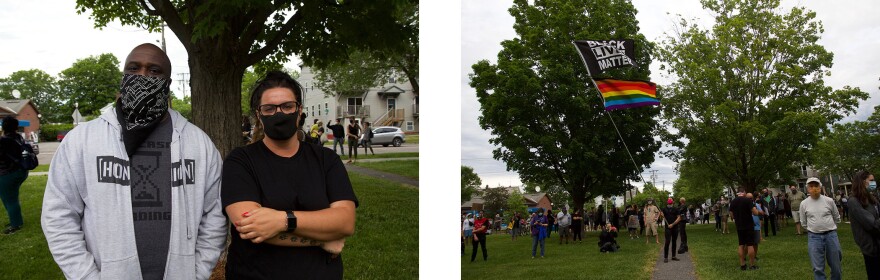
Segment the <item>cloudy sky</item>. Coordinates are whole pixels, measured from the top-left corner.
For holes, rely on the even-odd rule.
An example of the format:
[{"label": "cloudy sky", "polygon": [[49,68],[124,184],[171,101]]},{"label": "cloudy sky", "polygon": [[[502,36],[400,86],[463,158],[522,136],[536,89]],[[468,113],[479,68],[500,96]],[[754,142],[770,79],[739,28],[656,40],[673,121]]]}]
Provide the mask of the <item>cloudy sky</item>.
[{"label": "cloudy sky", "polygon": [[[513,1],[498,0],[462,1],[461,42],[461,131],[461,164],[473,167],[485,185],[520,185],[519,176],[514,172],[507,172],[504,162],[493,160],[491,152],[495,147],[488,142],[492,133],[480,128],[477,119],[480,115],[480,106],[475,94],[475,90],[468,85],[468,74],[472,73],[471,66],[479,60],[486,59],[495,64],[497,53],[501,50],[500,41],[515,38],[516,34],[512,27],[514,20],[507,11]],[[880,43],[880,3],[865,0],[847,1],[845,5],[832,1],[783,1],[782,7],[787,10],[795,6],[803,6],[817,13],[817,19],[823,22],[825,32],[819,43],[834,54],[834,64],[831,70],[832,75],[824,81],[835,89],[846,85],[858,87],[872,96],[861,105],[858,113],[848,117],[843,121],[864,120],[871,114],[873,106],[880,105],[880,93],[878,79],[880,75],[880,54],[876,51]],[[704,28],[712,25],[711,13],[703,9],[697,0],[667,1],[633,0],[633,4],[638,11],[637,18],[641,31],[649,40],[658,41],[666,33],[670,33],[679,14],[688,19],[696,18]],[[664,182],[669,189],[678,176],[674,172],[675,162],[658,156],[650,169],[656,170],[658,188]],[[660,75],[659,65],[656,61],[652,66],[651,80],[661,85],[672,83]],[[651,180],[649,173],[644,173],[645,179]]]},{"label": "cloudy sky", "polygon": [[[135,26],[122,26],[118,21],[109,24],[101,30],[94,28],[94,21],[90,19],[90,10],[80,15],[75,12],[76,1],[66,0],[26,1],[0,0],[0,57],[0,77],[7,77],[15,71],[33,69],[40,69],[51,75],[56,76],[63,70],[69,68],[78,59],[105,53],[113,53],[120,61],[120,70],[126,57],[133,47],[143,43],[153,43],[160,46],[161,34],[148,32]],[[173,91],[179,96],[182,92],[179,73],[189,73],[188,57],[181,43],[170,30],[166,30],[165,36],[167,52],[172,64]],[[295,57],[285,66],[299,71],[297,64],[300,60]]]}]

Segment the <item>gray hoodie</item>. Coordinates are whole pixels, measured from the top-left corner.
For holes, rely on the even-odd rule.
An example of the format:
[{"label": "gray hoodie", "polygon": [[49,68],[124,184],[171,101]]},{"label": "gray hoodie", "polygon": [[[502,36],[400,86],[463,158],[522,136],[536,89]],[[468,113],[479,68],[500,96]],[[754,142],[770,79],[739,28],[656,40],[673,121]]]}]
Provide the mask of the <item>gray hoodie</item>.
[{"label": "gray hoodie", "polygon": [[[42,227],[54,259],[68,279],[141,279],[141,274],[134,232],[128,157],[121,139],[121,128],[113,109],[104,112],[99,118],[80,125],[69,132],[58,148],[51,164],[42,207]],[[172,220],[170,240],[164,279],[208,279],[226,242],[227,224],[220,201],[221,156],[207,135],[175,111],[169,110],[173,126],[171,147],[172,169]]]}]

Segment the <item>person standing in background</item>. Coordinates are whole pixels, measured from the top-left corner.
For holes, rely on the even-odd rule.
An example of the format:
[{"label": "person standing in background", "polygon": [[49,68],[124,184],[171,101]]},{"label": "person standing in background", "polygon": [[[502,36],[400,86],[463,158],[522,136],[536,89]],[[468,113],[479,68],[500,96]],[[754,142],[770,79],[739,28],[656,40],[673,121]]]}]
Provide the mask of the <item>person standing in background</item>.
[{"label": "person standing in background", "polygon": [[799,192],[797,188],[793,184],[790,187],[791,194],[789,194],[789,199],[791,207],[791,211],[796,228],[796,235],[802,235],[802,227],[800,211],[800,205],[806,197],[803,192]]},{"label": "person standing in background", "polygon": [[880,279],[880,209],[878,209],[878,200],[868,192],[877,190],[876,183],[874,176],[866,171],[860,171],[855,175],[852,187],[852,195],[847,201],[847,207],[851,212],[851,226],[855,242],[859,247],[863,255],[867,275],[867,279]]},{"label": "person standing in background", "polygon": [[23,182],[28,178],[29,171],[21,167],[19,163],[22,159],[22,154],[23,150],[21,146],[25,141],[17,132],[19,127],[18,120],[14,117],[10,115],[3,118],[2,126],[2,130],[3,135],[0,139],[0,174],[0,196],[9,218],[10,222],[2,232],[4,235],[13,234],[21,229],[24,224],[19,196],[19,191]]}]

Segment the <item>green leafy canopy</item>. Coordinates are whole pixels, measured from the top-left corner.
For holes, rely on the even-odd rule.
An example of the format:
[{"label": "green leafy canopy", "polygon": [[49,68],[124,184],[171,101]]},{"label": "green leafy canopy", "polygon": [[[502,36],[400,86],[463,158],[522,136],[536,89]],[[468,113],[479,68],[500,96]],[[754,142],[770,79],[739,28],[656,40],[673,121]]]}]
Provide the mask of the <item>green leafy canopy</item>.
[{"label": "green leafy canopy", "polygon": [[743,186],[750,192],[762,186],[789,182],[797,173],[796,166],[808,161],[808,154],[828,125],[854,110],[859,101],[868,95],[857,88],[846,87],[837,90],[825,85],[823,78],[832,64],[833,55],[817,43],[823,30],[821,23],[815,19],[816,13],[796,7],[782,14],[779,0],[733,0],[715,1],[703,0],[702,5],[715,15],[715,25],[709,30],[681,20],[680,33],[667,38],[658,53],[663,66],[677,81],[667,88],[663,114],[667,124],[676,130],[664,135],[664,140],[679,148],[670,154],[677,159],[685,159],[709,171],[715,178]]},{"label": "green leafy canopy", "polygon": [[[492,132],[491,143],[500,147],[493,151],[494,158],[504,160],[509,170],[517,171],[524,181],[562,186],[569,192],[575,205],[582,205],[588,197],[606,194],[620,194],[625,190],[624,179],[637,179],[641,170],[636,170],[604,110],[602,99],[591,85],[585,68],[572,43],[573,40],[592,39],[630,38],[636,41],[636,61],[639,67],[610,71],[611,76],[624,79],[648,79],[652,45],[638,31],[638,23],[635,19],[636,10],[628,1],[585,1],[551,0],[535,1],[517,0],[509,10],[515,19],[516,38],[504,41],[496,65],[484,60],[473,65],[469,84],[476,89],[482,112],[479,120],[481,127]],[[652,137],[658,128],[656,118],[660,109],[649,107],[611,112],[640,169],[650,164],[661,144]]]}]

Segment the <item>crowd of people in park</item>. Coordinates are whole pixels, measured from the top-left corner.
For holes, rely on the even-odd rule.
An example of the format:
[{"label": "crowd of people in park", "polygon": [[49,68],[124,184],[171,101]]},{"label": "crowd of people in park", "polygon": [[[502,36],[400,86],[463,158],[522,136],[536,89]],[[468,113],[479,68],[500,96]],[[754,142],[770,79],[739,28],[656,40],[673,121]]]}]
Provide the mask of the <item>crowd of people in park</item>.
[{"label": "crowd of people in park", "polygon": [[643,205],[631,204],[621,209],[601,205],[584,209],[562,209],[556,213],[551,210],[538,208],[528,213],[514,213],[506,218],[497,213],[494,219],[485,218],[482,210],[475,215],[467,214],[462,216],[462,256],[469,240],[473,245],[471,263],[476,259],[478,246],[482,249],[483,259],[487,260],[486,234],[491,231],[510,234],[512,242],[528,234],[531,238],[531,257],[545,257],[547,240],[553,232],[558,232],[559,244],[582,243],[584,232],[597,231],[599,252],[616,252],[622,248],[617,241],[619,228],[626,228],[630,239],[645,238],[645,245],[652,240],[659,245],[661,228],[664,236],[663,254],[664,262],[680,260],[676,256],[689,252],[686,224],[709,224],[710,216],[714,217],[714,230],[722,235],[730,234],[732,228],[737,234],[739,265],[740,270],[758,270],[759,245],[768,238],[775,236],[784,228],[794,225],[793,235],[805,235],[812,269],[815,279],[826,279],[825,266],[830,267],[830,279],[841,279],[841,266],[842,252],[836,229],[841,222],[849,221],[854,239],[864,257],[867,279],[880,279],[880,201],[873,175],[863,170],[855,175],[851,188],[845,193],[840,191],[826,192],[819,179],[810,177],[806,182],[805,191],[792,184],[775,192],[768,187],[751,193],[740,187],[733,198],[722,196],[714,203],[688,203],[683,197],[676,200],[670,197],[662,208],[650,197]]}]

